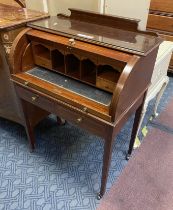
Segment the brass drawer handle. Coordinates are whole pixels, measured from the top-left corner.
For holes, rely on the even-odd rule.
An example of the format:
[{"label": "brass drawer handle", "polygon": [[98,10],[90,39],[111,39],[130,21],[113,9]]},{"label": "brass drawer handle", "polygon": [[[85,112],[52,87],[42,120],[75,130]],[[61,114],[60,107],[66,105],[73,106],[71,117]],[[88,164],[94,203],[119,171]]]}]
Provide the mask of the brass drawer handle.
[{"label": "brass drawer handle", "polygon": [[31,98],[33,102],[37,100],[39,97],[40,96],[34,96]]},{"label": "brass drawer handle", "polygon": [[83,111],[86,112],[87,112],[87,107],[83,107]]},{"label": "brass drawer handle", "polygon": [[81,123],[83,119],[82,118],[78,118],[77,121],[77,123]]}]

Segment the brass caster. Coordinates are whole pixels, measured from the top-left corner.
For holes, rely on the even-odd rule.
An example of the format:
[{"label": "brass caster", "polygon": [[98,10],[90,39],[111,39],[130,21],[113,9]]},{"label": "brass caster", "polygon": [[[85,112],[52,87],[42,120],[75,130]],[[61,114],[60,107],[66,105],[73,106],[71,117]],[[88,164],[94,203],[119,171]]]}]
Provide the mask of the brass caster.
[{"label": "brass caster", "polygon": [[97,200],[102,200],[100,199],[104,196],[103,195],[102,196],[99,192],[97,195]]},{"label": "brass caster", "polygon": [[159,114],[160,113],[155,112],[157,113],[154,113],[154,118],[157,118]]},{"label": "brass caster", "polygon": [[128,161],[130,159],[131,155],[129,154],[126,155],[126,160]]},{"label": "brass caster", "polygon": [[29,150],[31,154],[32,153],[35,151],[35,146],[30,146]]}]

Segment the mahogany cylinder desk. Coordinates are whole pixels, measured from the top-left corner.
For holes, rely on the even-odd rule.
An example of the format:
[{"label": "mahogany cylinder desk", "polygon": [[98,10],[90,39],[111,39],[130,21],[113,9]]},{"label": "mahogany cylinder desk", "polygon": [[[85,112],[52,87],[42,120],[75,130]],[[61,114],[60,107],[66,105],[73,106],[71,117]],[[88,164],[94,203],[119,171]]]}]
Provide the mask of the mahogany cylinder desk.
[{"label": "mahogany cylinder desk", "polygon": [[10,80],[9,60],[8,60],[11,47],[13,42],[15,38],[19,33],[19,32],[23,30],[26,25],[26,23],[32,21],[48,17],[48,15],[44,13],[28,10],[22,7],[24,7],[24,1],[22,0],[15,0],[20,4],[19,7],[2,4],[0,2],[0,117],[2,117],[16,122],[22,124],[24,124],[24,122],[21,111],[14,88],[13,84]]},{"label": "mahogany cylinder desk", "polygon": [[[102,197],[106,189],[106,185],[111,158],[113,141],[122,127],[132,114],[136,112],[128,156],[131,154],[146,93],[149,86],[158,50],[161,41],[155,33],[142,32],[137,29],[138,25],[138,20],[104,15],[80,10],[70,9],[72,15],[66,16],[61,14],[56,17],[52,17],[48,19],[35,22],[28,24],[28,28],[24,30],[18,35],[13,44],[10,55],[11,73],[15,88],[23,109],[23,114],[25,118],[25,126],[32,149],[34,149],[35,144],[34,133],[34,127],[30,119],[31,115],[28,108],[28,105],[53,113],[82,128],[104,139],[104,147],[102,175],[100,192],[98,198]],[[38,120],[40,116],[35,115]]]}]

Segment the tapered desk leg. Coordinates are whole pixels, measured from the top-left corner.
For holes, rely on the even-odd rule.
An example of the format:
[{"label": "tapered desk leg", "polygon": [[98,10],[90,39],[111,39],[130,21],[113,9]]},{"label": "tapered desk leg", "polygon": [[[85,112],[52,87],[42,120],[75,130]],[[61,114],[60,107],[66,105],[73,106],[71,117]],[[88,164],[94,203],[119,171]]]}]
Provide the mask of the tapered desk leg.
[{"label": "tapered desk leg", "polygon": [[138,132],[138,128],[141,121],[141,116],[143,109],[143,105],[145,104],[141,104],[141,105],[137,110],[135,114],[135,117],[132,131],[131,138],[129,146],[129,148],[126,158],[126,160],[130,160],[129,159],[132,153],[136,137],[136,136]]},{"label": "tapered desk leg", "polygon": [[105,140],[104,149],[103,163],[102,172],[101,185],[100,192],[97,196],[97,199],[100,200],[103,196],[106,190],[106,185],[108,177],[109,169],[111,161],[112,153],[112,146],[114,139],[112,135],[110,136],[112,137],[110,137]]},{"label": "tapered desk leg", "polygon": [[31,125],[27,111],[26,104],[26,102],[21,99],[20,99],[23,112],[24,118],[25,128],[27,135],[30,145],[31,153],[35,148],[35,142],[34,127]]}]

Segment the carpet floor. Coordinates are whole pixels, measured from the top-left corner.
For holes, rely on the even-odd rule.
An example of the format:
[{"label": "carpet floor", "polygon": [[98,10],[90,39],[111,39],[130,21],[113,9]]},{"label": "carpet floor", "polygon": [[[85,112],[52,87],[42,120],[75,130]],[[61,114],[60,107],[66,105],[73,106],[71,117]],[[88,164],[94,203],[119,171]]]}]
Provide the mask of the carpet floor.
[{"label": "carpet floor", "polygon": [[173,202],[173,181],[172,183],[173,175],[172,165],[173,151],[173,97],[162,113],[161,113],[159,117],[155,119],[151,122],[152,128],[149,133],[146,137],[142,142],[141,146],[135,152],[134,150],[133,156],[129,161],[127,165],[121,174],[111,188],[111,190],[105,195],[100,204],[97,210],[137,210],[141,209],[150,210],[172,210]]},{"label": "carpet floor", "polygon": [[[36,129],[36,136],[37,142],[36,150],[32,153],[29,152],[27,140],[24,128],[17,124],[0,118],[0,210],[55,210],[59,209],[64,210],[95,210],[99,202],[96,198],[96,195],[99,191],[101,175],[103,147],[103,141],[99,138],[88,133],[68,123],[62,127],[58,127],[54,115],[40,122]],[[108,191],[127,163],[125,160],[125,154],[128,147],[133,120],[132,116],[117,137],[114,144],[113,153],[107,188]],[[173,95],[173,78],[170,78],[169,84],[162,98],[158,111],[161,112]],[[148,124],[149,119],[152,113],[154,100],[150,102],[143,124],[152,127],[152,123]]]},{"label": "carpet floor", "polygon": [[113,185],[108,193],[104,197],[101,202],[100,206],[97,210],[138,210],[142,209],[149,210],[172,210],[173,200],[173,181],[172,183],[173,175],[172,165],[173,151],[173,136],[170,132],[163,131],[158,128],[152,128],[148,135],[143,141],[139,149],[135,150],[133,157],[129,161],[127,165],[117,180]]}]

